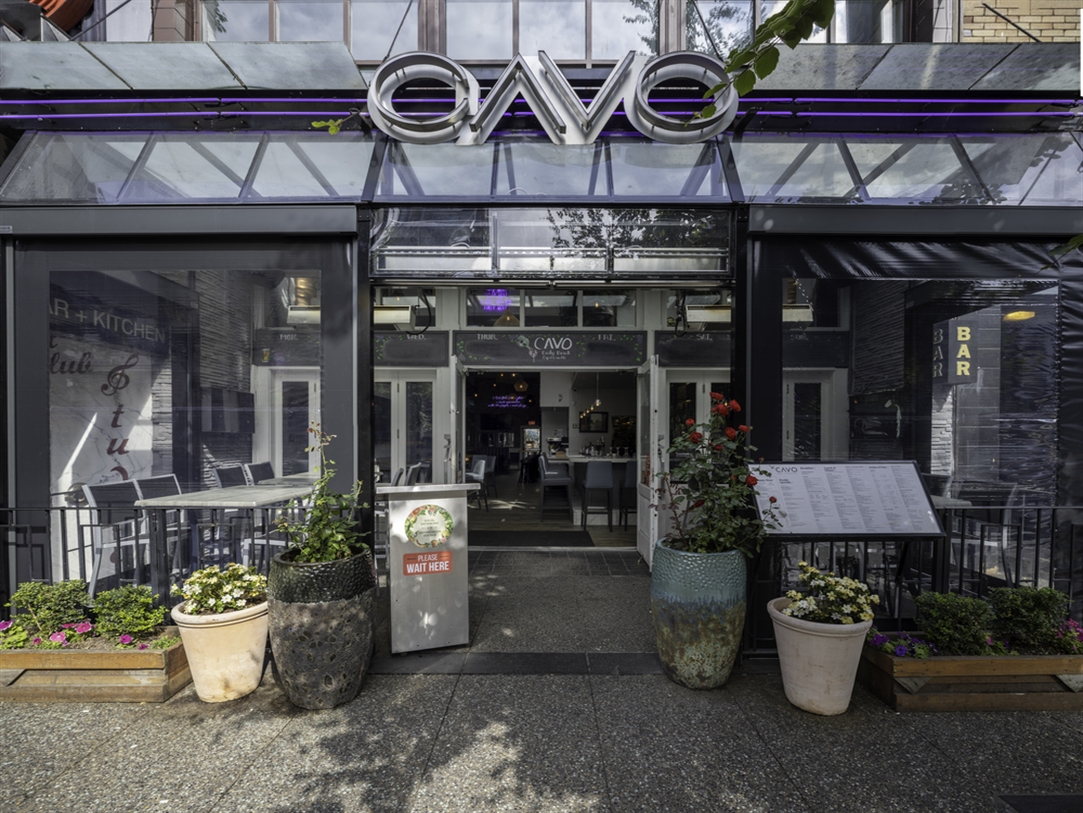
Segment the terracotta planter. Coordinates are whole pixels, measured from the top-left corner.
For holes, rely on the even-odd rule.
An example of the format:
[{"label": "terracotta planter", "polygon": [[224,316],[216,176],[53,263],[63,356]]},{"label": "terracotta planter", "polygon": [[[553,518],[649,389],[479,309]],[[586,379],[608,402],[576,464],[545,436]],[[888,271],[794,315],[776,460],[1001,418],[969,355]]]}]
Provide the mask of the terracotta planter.
[{"label": "terracotta planter", "polygon": [[790,604],[790,599],[784,597],[771,600],[767,606],[773,625],[786,697],[793,705],[810,712],[827,716],[843,714],[848,708],[867,632],[871,627],[871,620],[849,625],[814,622],[785,615],[780,611]]},{"label": "terracotta planter", "polygon": [[205,615],[190,615],[184,612],[187,602],[172,609],[172,616],[179,629],[188,660],[196,693],[204,702],[222,702],[242,697],[254,691],[260,684],[264,667],[268,634],[268,606],[266,602],[233,612]]},{"label": "terracotta planter", "polygon": [[651,608],[659,656],[666,674],[674,681],[689,688],[710,689],[725,685],[740,651],[746,611],[746,557],[738,551],[715,553],[690,553],[669,548],[657,542],[654,549],[651,579]]}]

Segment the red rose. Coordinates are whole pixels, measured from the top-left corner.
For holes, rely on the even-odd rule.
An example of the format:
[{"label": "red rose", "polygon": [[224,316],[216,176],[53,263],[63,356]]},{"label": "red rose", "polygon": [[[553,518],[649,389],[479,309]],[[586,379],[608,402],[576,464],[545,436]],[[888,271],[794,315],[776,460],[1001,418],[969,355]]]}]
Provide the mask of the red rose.
[{"label": "red rose", "polygon": [[725,396],[719,393],[715,392],[710,392],[710,398],[714,401],[725,401]]},{"label": "red rose", "polygon": [[769,498],[769,502],[772,503],[777,503],[778,499],[774,496],[770,496]]},{"label": "red rose", "polygon": [[740,404],[735,400],[730,400],[728,405],[730,410],[734,412],[740,412],[741,410]]},{"label": "red rose", "polygon": [[696,509],[699,508],[704,505],[704,500],[699,500],[691,506],[692,509]]},{"label": "red rose", "polygon": [[743,425],[743,424],[738,426],[738,431],[742,432],[743,433],[748,433],[750,428],[746,425]]},{"label": "red rose", "polygon": [[724,447],[720,444],[715,444],[712,448],[716,451],[722,452]]},{"label": "red rose", "polygon": [[694,419],[690,418],[685,421],[686,426],[693,426],[695,423]]},{"label": "red rose", "polygon": [[731,427],[727,427],[725,430],[725,434],[728,439],[733,440],[737,437],[737,431]]},{"label": "red rose", "polygon": [[711,407],[711,412],[717,414],[725,416],[729,414],[729,408],[723,403],[718,403]]},{"label": "red rose", "polygon": [[702,433],[698,432],[694,432],[689,435],[689,440],[694,443],[698,443],[702,441],[703,437]]},{"label": "red rose", "polygon": [[750,474],[746,478],[746,483],[750,486],[754,486],[758,483],[758,479],[754,476]]}]

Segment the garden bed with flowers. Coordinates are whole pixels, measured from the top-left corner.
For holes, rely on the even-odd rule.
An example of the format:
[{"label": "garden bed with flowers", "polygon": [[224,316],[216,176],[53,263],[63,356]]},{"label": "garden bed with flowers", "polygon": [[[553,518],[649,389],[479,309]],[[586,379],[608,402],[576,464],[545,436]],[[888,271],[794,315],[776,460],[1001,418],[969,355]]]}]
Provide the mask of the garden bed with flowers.
[{"label": "garden bed with flowers", "polygon": [[[885,634],[873,629],[868,637],[858,675],[859,682],[896,711],[978,711],[1083,710],[1083,628],[1074,620],[1057,621],[1047,633],[1043,623],[1035,623],[1041,614],[1012,612],[1013,603],[1018,608],[1019,600],[1047,600],[1066,609],[1066,597],[1049,589],[1011,588],[1000,594],[994,603],[1001,615],[991,612],[984,620],[970,611],[981,610],[975,604],[967,604],[967,613],[945,622],[945,616],[933,612],[928,620],[934,632]],[[929,600],[939,610],[979,601],[950,595]]]},{"label": "garden bed with flowers", "polygon": [[175,627],[161,627],[165,611],[153,606],[153,598],[147,588],[128,587],[102,593],[92,602],[80,580],[48,585],[27,582],[12,597],[12,606],[21,611],[10,620],[0,622],[0,701],[135,702],[163,702],[192,681],[184,649]]}]

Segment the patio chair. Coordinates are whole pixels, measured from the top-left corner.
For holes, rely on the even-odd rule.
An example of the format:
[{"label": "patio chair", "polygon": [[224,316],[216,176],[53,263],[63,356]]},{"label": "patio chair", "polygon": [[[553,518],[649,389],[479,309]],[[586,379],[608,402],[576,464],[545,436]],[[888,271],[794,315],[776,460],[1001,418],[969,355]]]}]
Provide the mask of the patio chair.
[{"label": "patio chair", "polygon": [[466,483],[476,483],[480,485],[479,489],[475,491],[471,491],[467,493],[467,500],[468,506],[471,499],[476,498],[478,501],[478,507],[482,508],[482,502],[484,499],[484,506],[486,511],[488,511],[488,505],[485,481],[487,462],[486,456],[482,455],[475,455],[473,461],[472,468],[464,474]]},{"label": "patio chair", "polygon": [[248,463],[242,465],[248,485],[254,485],[264,481],[269,480],[275,477],[273,465],[270,461],[258,463]]},{"label": "patio chair", "polygon": [[[106,551],[112,550],[118,584],[128,583],[139,584],[143,561],[142,545],[150,541],[140,527],[135,502],[141,497],[133,480],[97,485],[83,485],[83,491],[94,521],[80,526],[80,534],[85,530],[89,532],[92,552],[92,571],[87,590],[92,598],[95,593]],[[123,577],[123,552],[125,548],[131,548],[131,567],[135,578]]]}]

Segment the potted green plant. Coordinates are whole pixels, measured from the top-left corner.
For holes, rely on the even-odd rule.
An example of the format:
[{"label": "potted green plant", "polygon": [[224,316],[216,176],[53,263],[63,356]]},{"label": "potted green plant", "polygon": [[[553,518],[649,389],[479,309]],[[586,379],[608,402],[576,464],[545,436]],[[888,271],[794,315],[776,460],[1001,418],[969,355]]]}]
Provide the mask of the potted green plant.
[{"label": "potted green plant", "polygon": [[773,625],[786,698],[797,707],[821,715],[843,714],[849,706],[866,634],[872,625],[874,607],[880,599],[862,582],[830,572],[824,573],[805,562],[799,562],[799,584],[802,589],[788,591],[786,596],[768,602],[768,612]]},{"label": "potted green plant", "polygon": [[240,698],[254,691],[260,684],[264,668],[268,631],[266,578],[252,567],[231,563],[224,568],[214,565],[193,572],[180,587],[174,585],[173,592],[183,596],[184,601],[172,609],[172,617],[179,628],[188,658],[196,693],[204,702],[221,702]]},{"label": "potted green plant", "polygon": [[94,702],[162,702],[190,682],[190,673],[182,644],[175,628],[162,626],[166,610],[157,603],[149,587],[129,585],[99,593],[91,600],[84,581],[77,579],[53,583],[25,582],[18,587],[7,606],[17,611],[11,619],[0,621],[0,669],[13,677],[0,683],[0,699],[36,701],[75,700]]},{"label": "potted green plant", "polygon": [[350,493],[339,493],[329,487],[335,472],[325,450],[333,438],[314,424],[308,429],[317,441],[307,450],[320,452],[320,468],[310,497],[303,506],[291,503],[276,522],[290,546],[272,559],[269,578],[270,637],[276,678],[294,704],[307,709],[331,708],[356,697],[371,659],[374,641],[375,573],[372,558],[359,528],[360,512],[369,508],[361,499],[361,481],[356,482]]},{"label": "potted green plant", "polygon": [[747,440],[750,427],[738,422],[740,403],[712,391],[709,422],[701,424],[686,420],[686,431],[674,438],[668,454],[679,461],[672,469],[659,475],[659,510],[669,512],[671,531],[656,543],[653,554],[651,581],[651,608],[659,656],[666,674],[675,681],[690,688],[715,688],[726,683],[740,649],[746,611],[747,561],[759,551],[766,529],[777,520],[772,506],[761,512],[754,501],[759,473],[754,472],[749,453],[756,450]]},{"label": "potted green plant", "polygon": [[1068,617],[1069,597],[1056,589],[1025,586],[990,589],[988,600],[951,593],[924,593],[916,598],[918,632],[882,632],[874,628],[869,631],[859,673],[860,681],[896,711],[982,710],[1083,710],[1083,625]]}]

